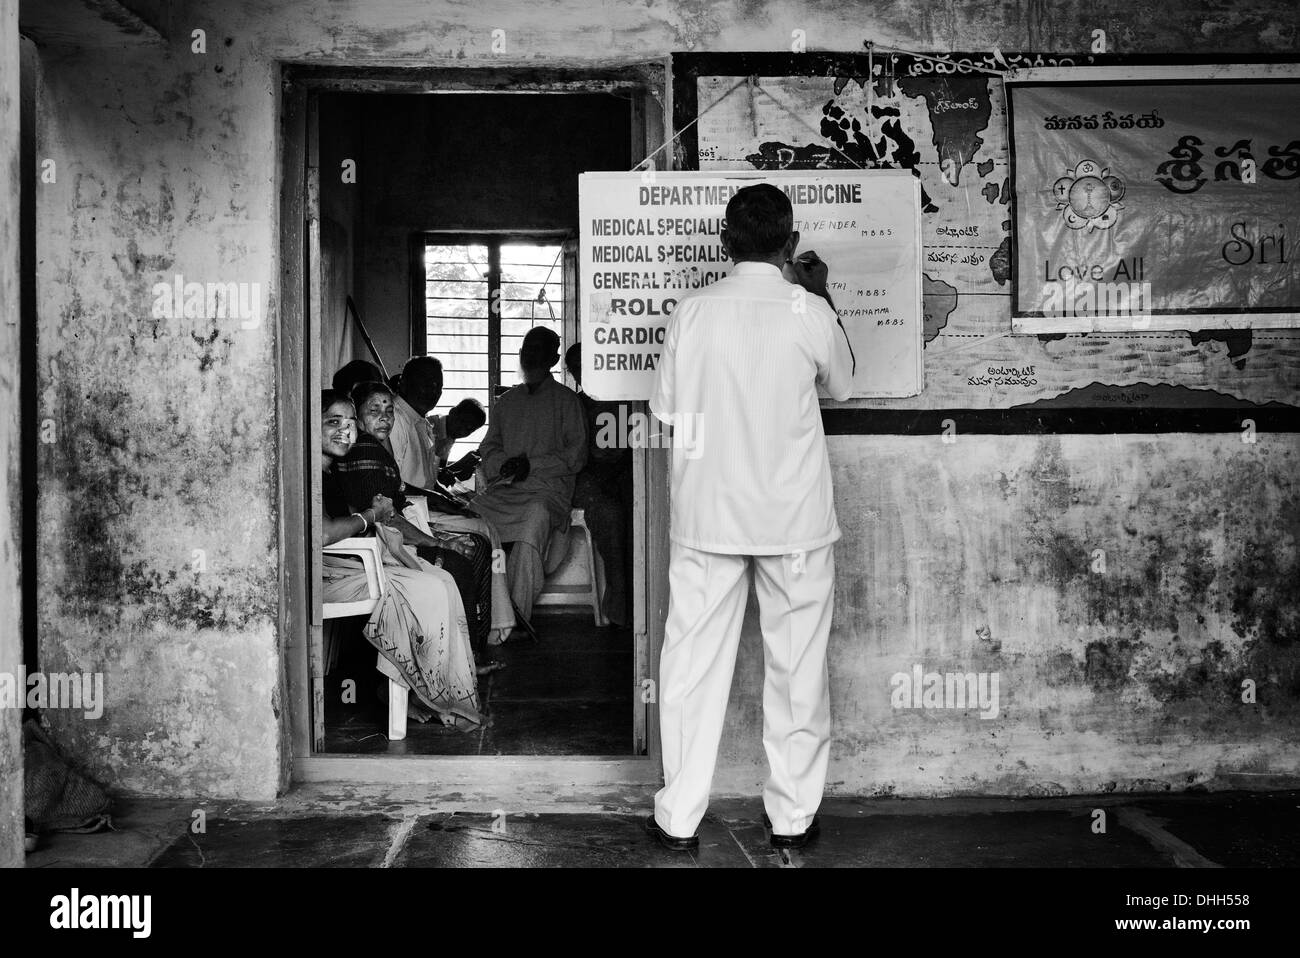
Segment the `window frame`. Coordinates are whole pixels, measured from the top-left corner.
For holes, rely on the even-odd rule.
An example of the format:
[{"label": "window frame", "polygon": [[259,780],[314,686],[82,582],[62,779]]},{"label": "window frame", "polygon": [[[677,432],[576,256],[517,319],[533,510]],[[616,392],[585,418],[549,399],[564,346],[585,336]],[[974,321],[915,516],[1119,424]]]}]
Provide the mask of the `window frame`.
[{"label": "window frame", "polygon": [[[488,327],[488,413],[490,417],[502,385],[501,354],[501,312],[492,309],[490,303],[499,302],[501,283],[500,251],[503,245],[559,246],[564,250],[567,242],[576,238],[576,230],[515,230],[451,231],[433,230],[417,231],[411,235],[409,249],[411,268],[410,310],[411,355],[428,355],[427,279],[425,250],[428,245],[486,245],[488,249],[488,294],[489,304]],[[567,315],[567,296],[559,297],[561,333],[561,358],[571,344],[570,340],[575,318]],[[562,252],[554,281],[563,285],[567,253]]]}]

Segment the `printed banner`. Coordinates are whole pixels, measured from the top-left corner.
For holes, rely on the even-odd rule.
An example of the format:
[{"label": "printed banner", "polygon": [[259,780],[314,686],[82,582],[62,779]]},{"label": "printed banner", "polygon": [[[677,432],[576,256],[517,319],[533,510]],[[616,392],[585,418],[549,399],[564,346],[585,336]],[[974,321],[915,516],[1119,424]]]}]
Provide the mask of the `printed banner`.
[{"label": "printed banner", "polygon": [[1048,71],[1032,71],[1006,84],[1016,222],[1016,269],[1012,310],[1014,332],[1293,327],[1300,324],[1300,295],[1293,243],[1300,230],[1300,76],[1275,76],[1267,67],[1235,68],[1255,76],[1223,76],[1224,67],[1205,68],[1195,77],[1115,76],[1116,67],[1103,79],[1087,68],[1065,71],[1053,82],[1037,78]]},{"label": "printed banner", "polygon": [[667,319],[680,296],[725,277],[732,265],[721,248],[719,233],[728,200],[738,189],[755,182],[771,182],[791,196],[800,251],[813,250],[828,264],[830,292],[857,357],[854,397],[902,397],[918,395],[922,387],[922,319],[919,185],[910,171],[856,171],[587,173],[580,176],[580,301],[582,305],[583,386],[600,400],[644,400],[650,397]]}]

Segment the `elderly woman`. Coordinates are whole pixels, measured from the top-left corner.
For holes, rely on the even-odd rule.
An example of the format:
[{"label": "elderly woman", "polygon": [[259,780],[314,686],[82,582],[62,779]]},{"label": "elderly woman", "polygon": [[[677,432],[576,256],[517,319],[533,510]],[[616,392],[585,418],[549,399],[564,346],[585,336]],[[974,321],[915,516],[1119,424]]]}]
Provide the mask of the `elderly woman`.
[{"label": "elderly woman", "polygon": [[[351,508],[338,480],[337,465],[349,452],[357,433],[354,407],[349,399],[330,389],[321,393],[322,420],[321,447],[323,542],[328,545],[349,537],[377,534],[383,551],[387,588],[365,627],[366,638],[380,651],[379,672],[406,685],[421,704],[448,725],[470,730],[481,725],[475,666],[461,596],[450,574],[406,553],[399,539],[384,525],[393,519],[393,503],[383,495],[375,494],[361,511]],[[368,595],[364,569],[348,557],[327,554],[322,557],[323,601],[350,602]]]},{"label": "elderly woman", "polygon": [[[381,382],[362,382],[353,387],[352,398],[358,416],[360,432],[348,454],[336,465],[341,488],[352,508],[362,508],[378,493],[392,500],[396,513],[387,523],[400,532],[404,543],[414,547],[421,558],[447,569],[460,588],[476,655],[485,660],[490,658],[488,643],[492,629],[513,626],[513,609],[493,603],[492,544],[488,536],[477,531],[483,520],[430,516],[431,536],[403,517],[407,502],[403,493],[404,484],[388,442],[395,418],[394,397],[390,389]],[[498,590],[505,593],[504,582]]]}]

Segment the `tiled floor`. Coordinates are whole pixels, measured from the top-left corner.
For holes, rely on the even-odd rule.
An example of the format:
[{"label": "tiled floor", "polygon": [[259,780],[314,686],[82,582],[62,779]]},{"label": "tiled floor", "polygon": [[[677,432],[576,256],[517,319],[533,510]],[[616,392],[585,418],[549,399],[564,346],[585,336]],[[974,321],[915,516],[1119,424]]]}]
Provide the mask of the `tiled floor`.
[{"label": "tiled floor", "polygon": [[[642,830],[650,792],[638,797],[645,807],[585,808],[579,811],[497,812],[439,810],[423,802],[395,801],[380,792],[332,792],[324,785],[297,790],[273,805],[208,807],[197,830],[193,803],[126,802],[118,819],[121,831],[98,835],[52,835],[28,859],[29,867],[140,865],[159,867],[678,867],[1137,867],[1294,866],[1300,862],[1300,792],[1191,794],[1108,798],[898,800],[884,799],[829,799],[822,805],[822,836],[803,850],[778,852],[769,847],[758,799],[718,799],[700,827],[700,850],[688,854],[664,851]],[[1107,811],[1106,831],[1094,831],[1095,808]]]},{"label": "tiled floor", "polygon": [[[595,628],[590,613],[540,611],[535,617],[537,644],[520,634],[499,650],[508,667],[485,676],[480,683],[480,700],[488,721],[482,729],[465,733],[433,723],[408,723],[407,739],[391,743],[386,736],[386,707],[375,697],[381,679],[373,669],[374,652],[352,650],[345,663],[326,679],[326,753],[461,755],[626,755],[632,754],[633,642],[631,629]],[[340,690],[343,679],[351,677],[357,682],[357,704],[344,704]]]}]

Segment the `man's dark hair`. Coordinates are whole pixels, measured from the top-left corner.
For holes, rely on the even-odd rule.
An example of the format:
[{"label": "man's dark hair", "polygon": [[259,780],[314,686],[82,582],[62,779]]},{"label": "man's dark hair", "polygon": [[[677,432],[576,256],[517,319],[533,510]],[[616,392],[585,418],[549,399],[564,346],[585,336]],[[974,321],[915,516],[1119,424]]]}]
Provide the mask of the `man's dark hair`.
[{"label": "man's dark hair", "polygon": [[334,375],[332,381],[332,387],[346,397],[359,382],[382,380],[383,376],[379,369],[372,363],[362,360],[354,360],[341,367]]},{"label": "man's dark hair", "polygon": [[581,388],[582,382],[581,342],[572,345],[566,352],[564,358],[565,367]]},{"label": "man's dark hair", "polygon": [[443,374],[443,368],[441,362],[436,357],[425,355],[410,357],[404,365],[401,375],[403,384],[412,385],[418,380],[426,380],[435,377],[441,385]]},{"label": "man's dark hair", "polygon": [[520,352],[521,365],[531,368],[543,367],[549,369],[554,363],[553,357],[558,357],[560,345],[560,337],[552,330],[543,326],[531,328],[524,338]]},{"label": "man's dark hair", "polygon": [[793,230],[793,210],[788,196],[777,187],[763,182],[737,190],[726,206],[725,221],[728,243],[733,259],[768,258],[781,250],[789,239]]},{"label": "man's dark hair", "polygon": [[431,408],[436,405],[442,393],[444,380],[442,364],[435,356],[412,356],[404,366],[401,374],[400,387],[401,393],[408,401],[416,400],[411,404]]},{"label": "man's dark hair", "polygon": [[364,403],[372,396],[376,394],[383,394],[392,397],[394,392],[382,381],[368,381],[358,383],[351,389],[351,399],[358,412]]},{"label": "man's dark hair", "polygon": [[472,425],[470,433],[476,431],[486,423],[487,415],[482,403],[472,397],[468,397],[459,402],[449,410],[448,416],[454,413]]}]

